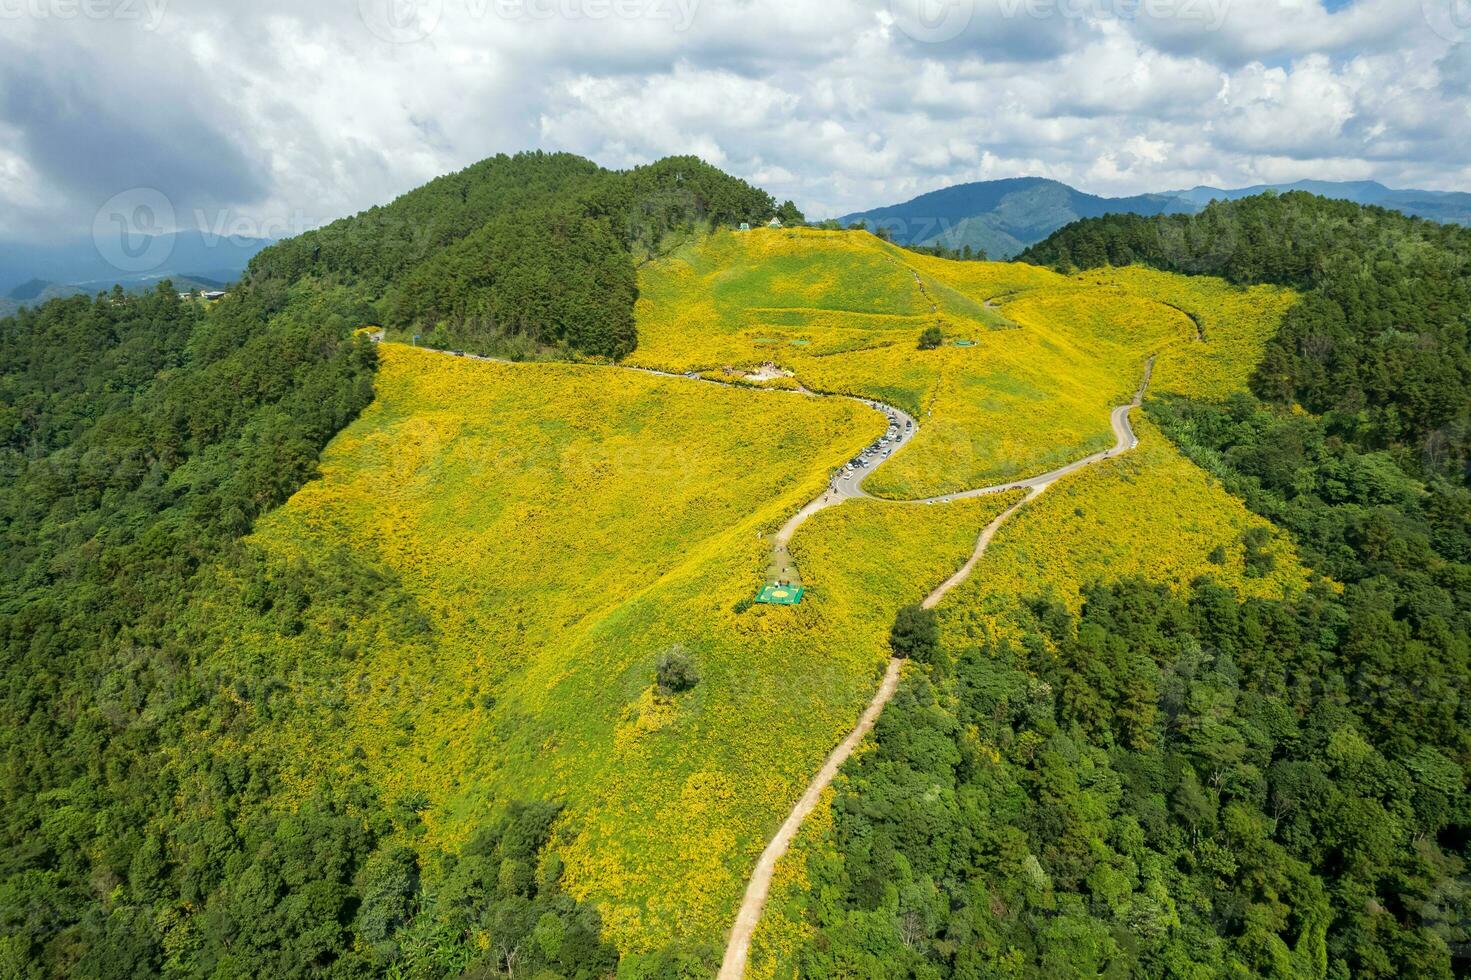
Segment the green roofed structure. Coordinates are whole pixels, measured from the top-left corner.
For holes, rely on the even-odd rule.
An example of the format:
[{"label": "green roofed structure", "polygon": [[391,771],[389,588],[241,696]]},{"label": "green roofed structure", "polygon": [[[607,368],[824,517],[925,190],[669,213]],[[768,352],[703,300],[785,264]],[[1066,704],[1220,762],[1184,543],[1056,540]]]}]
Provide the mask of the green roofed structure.
[{"label": "green roofed structure", "polygon": [[800,603],[805,591],[803,587],[785,585],[771,584],[764,587],[754,601],[759,604],[794,606]]}]

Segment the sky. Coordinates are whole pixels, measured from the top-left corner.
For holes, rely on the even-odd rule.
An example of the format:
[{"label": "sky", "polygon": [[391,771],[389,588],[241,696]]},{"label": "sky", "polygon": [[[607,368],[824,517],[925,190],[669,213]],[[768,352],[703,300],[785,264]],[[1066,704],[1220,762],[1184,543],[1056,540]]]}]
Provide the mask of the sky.
[{"label": "sky", "polygon": [[495,153],[534,148],[571,151],[616,168],[692,152],[821,218],[900,201],[956,182],[1026,175],[1049,176],[1102,195],[1303,179],[1376,179],[1395,187],[1471,190],[1471,0],[484,0],[0,0],[0,240],[37,241],[83,236],[120,207],[146,201],[151,221],[218,234],[278,238],[363,209]]}]

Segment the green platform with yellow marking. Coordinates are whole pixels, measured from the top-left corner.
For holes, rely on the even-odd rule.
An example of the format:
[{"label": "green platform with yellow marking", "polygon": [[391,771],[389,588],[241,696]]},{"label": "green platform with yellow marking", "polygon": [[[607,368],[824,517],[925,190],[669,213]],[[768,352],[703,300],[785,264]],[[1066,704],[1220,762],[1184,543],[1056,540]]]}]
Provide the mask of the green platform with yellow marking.
[{"label": "green platform with yellow marking", "polygon": [[800,603],[805,592],[804,587],[771,584],[764,587],[754,601],[759,604],[793,606]]}]

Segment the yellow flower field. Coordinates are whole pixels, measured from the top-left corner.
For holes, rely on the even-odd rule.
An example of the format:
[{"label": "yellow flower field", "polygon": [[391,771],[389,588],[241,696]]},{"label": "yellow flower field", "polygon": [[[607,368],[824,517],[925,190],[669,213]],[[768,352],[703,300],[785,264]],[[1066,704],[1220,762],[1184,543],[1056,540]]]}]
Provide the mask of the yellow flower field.
[{"label": "yellow flower field", "polygon": [[900,498],[940,494],[1044,472],[1114,443],[1108,415],[1114,406],[1127,402],[1138,388],[1148,354],[1188,340],[1188,318],[1163,306],[1113,289],[1083,289],[1066,286],[1041,288],[1018,294],[1003,309],[1022,329],[985,334],[976,348],[944,348],[942,373],[918,438],[871,482],[870,492]]},{"label": "yellow flower field", "polygon": [[[869,492],[895,498],[936,495],[1036,474],[1111,444],[1108,411],[1133,395],[1148,356],[1158,355],[1162,390],[1210,395],[1238,388],[1293,296],[1279,289],[1238,290],[1223,282],[1131,269],[1091,273],[1072,279],[1023,264],[946,261],[905,251],[864,233],[790,229],[714,234],[640,270],[639,347],[628,363],[674,371],[750,368],[768,361],[794,373],[797,382],[817,390],[881,399],[920,417],[920,434],[868,483]],[[940,324],[948,343],[934,352],[916,350],[920,331]],[[1187,309],[1209,327],[1202,342]]]},{"label": "yellow flower field", "polygon": [[800,829],[787,852],[777,864],[765,910],[752,938],[746,974],[748,980],[796,980],[794,956],[816,931],[815,926],[807,920],[799,901],[809,891],[808,862],[814,856],[836,853],[832,841],[834,787],[829,787],[822,795],[816,807]]},{"label": "yellow flower field", "polygon": [[1164,349],[1155,367],[1154,390],[1205,399],[1221,399],[1244,389],[1259,360],[1267,340],[1273,335],[1286,312],[1299,299],[1293,291],[1271,286],[1240,287],[1214,277],[1174,275],[1139,266],[1093,271],[1079,275],[1077,280],[1101,286],[1111,286],[1188,311],[1198,320],[1203,342]]},{"label": "yellow flower field", "polygon": [[[558,799],[569,804],[555,836],[570,891],[597,904],[611,939],[625,950],[648,950],[676,938],[713,943],[724,932],[763,841],[871,695],[887,655],[887,632],[898,605],[918,600],[966,559],[981,528],[1008,502],[999,497],[942,508],[865,501],[819,514],[793,543],[812,597],[800,607],[733,609],[759,586],[771,529],[824,486],[828,470],[882,430],[882,416],[854,403],[792,394],[737,390],[607,368],[482,363],[385,344],[375,404],[328,447],[321,476],[261,524],[251,543],[275,556],[328,558],[343,546],[393,574],[427,618],[428,631],[404,636],[387,611],[344,626],[356,669],[334,689],[336,731],[289,730],[278,748],[305,785],[340,767],[364,765],[387,799],[422,798],[429,843],[456,844],[498,807],[515,800]],[[655,658],[677,645],[693,656],[703,680],[693,691],[667,698],[653,688]],[[292,659],[279,634],[241,621],[235,655]]]},{"label": "yellow flower field", "polygon": [[[1184,590],[1199,576],[1208,576],[1246,596],[1274,598],[1301,593],[1309,578],[1290,541],[1182,455],[1138,409],[1133,422],[1141,443],[1137,449],[1062,480],[1004,525],[972,578],[942,604],[942,623],[951,642],[960,643],[1013,633],[1010,615],[1024,598],[1048,594],[1077,611],[1084,586],[1135,577]],[[1262,577],[1249,577],[1244,568],[1242,535],[1253,527],[1272,532],[1267,550],[1274,558],[1272,570]],[[1219,563],[1211,559],[1218,547],[1224,552]]]},{"label": "yellow flower field", "polygon": [[[800,607],[746,607],[768,563],[770,534],[824,487],[832,470],[884,431],[883,416],[851,401],[716,386],[604,366],[482,363],[385,343],[375,403],[327,448],[320,476],[259,525],[250,545],[277,559],[328,562],[344,550],[393,582],[381,609],[310,631],[339,637],[352,665],[290,729],[270,728],[301,789],[348,767],[363,767],[388,801],[423,803],[424,845],[454,845],[510,801],[555,799],[568,804],[553,838],[572,894],[597,904],[610,939],[624,951],[651,950],[671,940],[719,943],[762,845],[875,689],[896,609],[919,600],[966,560],[982,527],[1018,498],[1013,493],[935,507],[869,499],[821,512],[802,528],[790,546],[809,593]],[[1129,268],[1069,278],[1023,264],[950,262],[906,252],[865,234],[795,230],[714,233],[640,269],[639,347],[628,364],[727,380],[773,363],[753,384],[875,397],[914,412],[922,428],[866,485],[880,497],[928,496],[1044,471],[1112,443],[1108,411],[1133,396],[1148,356],[1157,355],[1156,390],[1214,396],[1238,389],[1293,296]],[[1049,591],[1075,606],[1085,584],[1134,574],[1181,586],[1203,573],[1261,596],[1303,587],[1304,574],[1288,544],[1275,539],[1270,574],[1246,579],[1240,535],[1258,522],[1135,413],[1141,449],[1058,484],[1003,529],[974,577],[940,607],[952,640],[1005,631],[1020,598]],[[196,613],[232,623],[237,656],[300,664],[310,652],[260,618],[223,605]],[[665,696],[653,684],[656,658],[677,646],[693,657],[702,680],[691,692]],[[803,927],[778,915],[758,935],[752,964],[769,976]],[[936,351],[917,350],[919,332],[938,323],[948,342]],[[784,865],[776,896],[801,886],[801,872]]]}]

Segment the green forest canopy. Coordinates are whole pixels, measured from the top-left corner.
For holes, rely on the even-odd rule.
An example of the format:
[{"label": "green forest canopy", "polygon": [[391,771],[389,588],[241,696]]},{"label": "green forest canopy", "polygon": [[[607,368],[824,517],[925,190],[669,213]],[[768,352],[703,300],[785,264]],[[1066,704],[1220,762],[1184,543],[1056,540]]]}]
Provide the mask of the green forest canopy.
[{"label": "green forest canopy", "polygon": [[1327,578],[1297,600],[1247,601],[1203,579],[1184,597],[1139,581],[1091,589],[1078,618],[1043,596],[1030,602],[1017,646],[974,636],[916,669],[877,724],[877,749],[848,765],[835,802],[835,831],[807,866],[812,885],[797,909],[817,931],[795,956],[804,977],[1045,977],[1090,976],[1449,977],[1471,971],[1471,799],[1466,792],[1471,745],[1471,498],[1466,486],[1468,233],[1370,208],[1291,193],[1214,205],[1197,217],[1103,217],[1064,228],[1023,256],[1061,269],[1141,262],[1174,271],[1223,274],[1235,281],[1287,283],[1307,292],[1271,343],[1248,393],[1221,405],[1178,399],[1149,402],[1148,411],[1178,445],[1255,510],[1291,532],[1308,564]]},{"label": "green forest canopy", "polygon": [[1239,284],[1279,283],[1305,292],[1270,344],[1251,384],[1257,396],[1278,405],[1297,403],[1328,420],[1329,430],[1362,446],[1390,451],[1407,470],[1450,475],[1463,482],[1471,449],[1471,229],[1411,218],[1396,212],[1294,192],[1211,204],[1199,215],[1146,218],[1117,214],[1069,225],[1023,254],[1022,260],[1064,269],[1144,263],[1167,271],[1219,275]]},{"label": "green forest canopy", "polygon": [[[421,799],[379,799],[366,779],[314,786],[289,814],[271,805],[283,790],[277,760],[253,749],[254,733],[292,711],[320,711],[354,655],[334,625],[385,607],[402,636],[435,643],[427,619],[391,577],[345,551],[317,563],[268,559],[240,542],[258,516],[282,503],[315,473],[320,449],[371,401],[376,351],[354,333],[367,322],[432,332],[461,346],[495,345],[512,335],[574,355],[617,356],[633,348],[634,261],[674,232],[774,213],[771,197],[690,157],[618,174],[573,157],[540,153],[490,159],[355,217],[276,245],[255,257],[245,281],[209,311],[162,283],[154,293],[59,299],[0,322],[0,780],[0,975],[26,977],[402,975],[438,977],[517,968],[566,978],[603,976],[614,961],[595,914],[561,893],[557,865],[540,859],[553,811],[540,801],[504,801],[506,816],[454,855],[408,848],[421,831]],[[308,634],[314,659],[295,663],[246,662],[194,612],[215,602],[242,608],[264,633]],[[622,966],[632,976],[668,975],[688,954],[670,949]],[[482,950],[473,937],[489,929],[498,945]]]},{"label": "green forest canopy", "polygon": [[[233,294],[209,312],[172,292],[59,300],[0,322],[0,671],[0,779],[0,972],[19,976],[496,974],[514,960],[529,976],[600,977],[614,964],[595,914],[561,892],[557,862],[540,858],[555,808],[541,801],[505,801],[504,815],[458,853],[418,853],[421,799],[379,799],[365,779],[314,787],[291,814],[270,807],[281,786],[275,760],[252,750],[252,732],[320,697],[353,654],[331,627],[372,606],[394,610],[392,628],[432,644],[429,622],[390,577],[345,553],[315,564],[268,560],[239,543],[254,521],[312,477],[321,447],[370,401],[375,354],[352,330],[374,320],[476,350],[518,338],[572,354],[614,357],[632,346],[633,263],[672,234],[711,221],[764,220],[771,198],[688,157],[618,174],[563,154],[497,157],[371,211],[263,251]],[[1466,487],[1465,233],[1349,205],[1289,194],[1142,224],[1108,218],[1061,231],[1030,256],[1064,266],[1126,260],[1298,286],[1308,297],[1282,327],[1249,395],[1225,405],[1156,401],[1149,410],[1189,455],[1295,537],[1307,561],[1344,585],[1283,603],[1245,602],[1205,582],[1183,598],[1135,582],[1092,592],[1080,618],[1036,600],[1017,648],[977,641],[928,659],[880,721],[877,749],[848,768],[831,853],[810,869],[816,938],[798,956],[811,975],[924,976],[1129,971],[1152,975],[1444,976],[1467,967],[1467,887],[1468,652],[1471,642],[1471,508]],[[264,629],[312,636],[310,663],[241,663],[190,611],[211,601],[239,603]],[[701,959],[677,948],[620,965],[627,976],[677,976]],[[523,307],[516,298],[556,277],[567,289]],[[994,761],[976,753],[978,737],[1001,750]],[[498,937],[491,950],[470,941],[483,928]]]},{"label": "green forest canopy", "polygon": [[576,155],[536,152],[494,157],[426,184],[392,202],[281,243],[254,257],[247,276],[254,288],[270,289],[308,277],[343,286],[375,307],[375,315],[385,327],[422,333],[442,345],[496,353],[508,341],[516,352],[544,345],[568,352],[617,359],[634,350],[635,257],[656,249],[671,234],[717,224],[764,221],[777,212],[771,196],[692,157],[673,157],[625,172],[608,171]]}]

